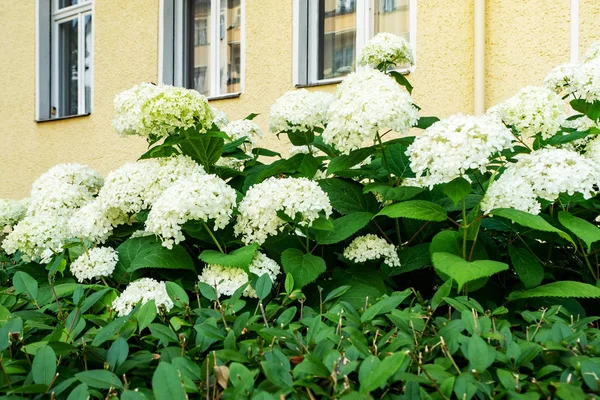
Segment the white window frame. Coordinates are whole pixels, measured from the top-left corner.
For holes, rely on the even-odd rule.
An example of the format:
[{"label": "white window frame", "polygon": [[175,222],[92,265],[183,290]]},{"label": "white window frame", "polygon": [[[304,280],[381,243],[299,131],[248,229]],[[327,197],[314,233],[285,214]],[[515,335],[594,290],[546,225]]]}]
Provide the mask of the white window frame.
[{"label": "white window frame", "polygon": [[[159,79],[161,83],[177,86],[186,87],[186,68],[185,39],[186,28],[184,19],[186,3],[194,0],[161,0],[160,6],[161,20],[159,27]],[[245,90],[245,0],[240,0],[240,92],[226,93],[221,93],[222,79],[220,62],[221,14],[221,0],[211,0],[211,12],[208,33],[208,42],[211,56],[208,80],[210,85],[210,95],[208,99],[217,99],[237,97]],[[187,74],[194,74],[193,68]]]},{"label": "white window frame", "polygon": [[[94,32],[94,4],[92,0],[85,0],[75,5],[59,8],[59,0],[37,0],[36,11],[36,121],[42,121],[67,118],[85,115],[89,115],[92,111],[93,101]],[[78,18],[78,56],[77,75],[78,79],[77,108],[78,114],[61,116],[59,85],[59,59],[58,55],[59,45],[59,24]],[[86,112],[85,93],[85,18],[88,14],[92,17],[91,34],[92,40],[88,43],[91,55],[91,59],[89,67],[89,74],[91,78],[89,111]]]},{"label": "white window frame", "polygon": [[[294,86],[299,87],[331,84],[341,82],[343,78],[318,79],[318,25],[318,16],[319,8],[314,4],[320,0],[294,0],[293,7],[294,18],[293,23],[293,55],[294,59],[293,70]],[[356,42],[355,51],[357,57],[366,43],[374,34],[374,0],[356,0],[355,7],[357,17],[356,28]],[[413,50],[416,65],[417,13],[417,0],[409,0],[409,41]],[[398,70],[406,74],[415,71],[415,64],[409,68]]]}]

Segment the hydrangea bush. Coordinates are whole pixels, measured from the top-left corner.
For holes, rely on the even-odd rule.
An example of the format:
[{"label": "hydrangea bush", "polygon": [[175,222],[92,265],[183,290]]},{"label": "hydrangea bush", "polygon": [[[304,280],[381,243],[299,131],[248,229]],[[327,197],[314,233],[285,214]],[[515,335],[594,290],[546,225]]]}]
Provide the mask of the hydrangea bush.
[{"label": "hydrangea bush", "polygon": [[412,52],[404,39],[378,34],[359,57],[364,69],[347,76],[334,95],[303,89],[285,93],[270,109],[269,131],[294,146],[287,158],[260,146],[261,128],[249,117],[232,121],[196,91],[143,83],[116,96],[114,126],[118,134],[144,136],[149,151],[103,177],[84,165],[56,165],[34,183],[28,200],[0,200],[3,291],[0,295],[0,389],[11,397],[159,399],[394,398],[470,399],[475,398],[580,398],[599,393],[599,336],[595,327],[600,291],[599,165],[600,74],[597,45],[587,52],[582,64],[559,67],[539,87],[526,87],[482,116],[455,115],[442,119],[421,115],[406,76],[391,67],[413,62]]}]

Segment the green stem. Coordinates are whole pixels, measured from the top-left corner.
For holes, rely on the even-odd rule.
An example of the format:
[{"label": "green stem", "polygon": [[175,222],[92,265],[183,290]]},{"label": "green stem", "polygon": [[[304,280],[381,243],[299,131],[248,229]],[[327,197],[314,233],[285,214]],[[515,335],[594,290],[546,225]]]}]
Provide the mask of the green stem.
[{"label": "green stem", "polygon": [[384,147],[380,136],[377,132],[376,138],[380,146],[382,153],[382,157],[384,161],[384,163],[388,173],[388,181],[391,186],[393,182],[392,178],[391,169],[388,162],[386,153],[385,152],[385,147]]},{"label": "green stem", "polygon": [[467,235],[468,233],[467,228],[468,228],[467,224],[466,203],[464,197],[462,200],[462,218],[463,220],[461,226],[462,224],[463,232],[463,243],[462,245],[463,259],[467,260]]},{"label": "green stem", "polygon": [[211,237],[221,253],[225,254],[223,250],[218,241],[214,235],[211,230],[205,222],[202,222],[202,223],[204,227]]},{"label": "green stem", "polygon": [[599,280],[589,260],[588,255],[582,245],[581,240],[578,239],[579,244],[581,253],[584,258],[586,264],[595,281]]}]

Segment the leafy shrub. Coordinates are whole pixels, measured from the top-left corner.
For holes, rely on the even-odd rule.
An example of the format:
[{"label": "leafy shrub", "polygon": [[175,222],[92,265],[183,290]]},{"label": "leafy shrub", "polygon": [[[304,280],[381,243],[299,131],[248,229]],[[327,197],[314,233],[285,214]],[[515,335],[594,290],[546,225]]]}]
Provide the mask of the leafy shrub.
[{"label": "leafy shrub", "polygon": [[[411,98],[412,85],[391,65],[411,60],[403,42],[381,38],[369,47],[368,64],[377,59],[378,68],[349,75],[335,96],[299,91],[283,96],[272,108],[270,127],[296,146],[289,158],[256,145],[254,115],[230,123],[199,94],[179,88],[143,84],[117,95],[115,127],[120,134],[144,136],[150,147],[137,163],[128,163],[102,179],[98,173],[81,165],[58,165],[35,181],[28,202],[4,202],[0,219],[6,224],[0,278],[5,285],[0,297],[2,390],[12,396],[159,398],[211,397],[216,398],[330,397],[373,398],[579,398],[598,391],[596,317],[599,270],[598,190],[600,185],[598,126],[600,115],[598,60],[592,51],[582,65],[553,71],[545,88],[528,87],[481,117],[458,115],[443,119],[420,116]],[[424,130],[417,136],[385,140],[391,129],[402,132],[411,127]],[[578,114],[566,117],[563,99],[552,90],[560,92]]]}]

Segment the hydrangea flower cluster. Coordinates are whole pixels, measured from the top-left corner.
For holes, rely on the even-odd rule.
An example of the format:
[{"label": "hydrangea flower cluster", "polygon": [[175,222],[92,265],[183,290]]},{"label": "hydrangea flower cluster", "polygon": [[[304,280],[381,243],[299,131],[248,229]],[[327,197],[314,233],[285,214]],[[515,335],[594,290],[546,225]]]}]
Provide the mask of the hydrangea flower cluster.
[{"label": "hydrangea flower cluster", "polygon": [[128,163],[108,174],[104,186],[100,191],[96,199],[75,212],[69,223],[72,235],[96,243],[102,243],[109,237],[116,226],[126,223],[129,215],[148,209],[154,204],[167,188],[180,179],[195,175],[201,175],[205,173],[203,168],[187,156],[180,155],[175,157],[141,160],[135,163]]},{"label": "hydrangea flower cluster", "polygon": [[[510,165],[500,178],[492,183],[482,201],[482,210],[488,212],[495,208],[510,207],[533,213],[539,213],[541,207],[533,203],[538,197],[553,202],[563,193],[571,195],[575,193],[581,193],[586,199],[592,197],[596,192],[594,186],[600,185],[600,170],[595,162],[571,150],[555,148],[544,148],[528,154],[521,154],[516,157],[518,161]],[[528,185],[532,190],[527,189]]]},{"label": "hydrangea flower cluster", "polygon": [[513,127],[525,138],[531,138],[540,133],[544,139],[550,138],[557,132],[567,116],[565,112],[565,106],[563,101],[559,95],[549,89],[540,87],[528,86],[521,90],[516,95],[502,103],[488,110],[488,114],[500,118],[504,123]]},{"label": "hydrangea flower cluster", "polygon": [[537,215],[541,210],[541,206],[533,189],[529,182],[524,178],[514,173],[509,167],[500,178],[490,184],[480,204],[483,212],[488,213],[494,209],[499,208],[512,208]]},{"label": "hydrangea flower cluster", "polygon": [[377,260],[382,258],[387,265],[391,267],[400,267],[400,260],[394,245],[389,243],[384,239],[372,234],[368,234],[366,235],[357,237],[345,248],[343,253],[344,257],[357,263],[362,263],[371,260]]},{"label": "hydrangea flower cluster", "polygon": [[230,122],[228,117],[226,113],[219,109],[210,105],[209,106],[211,111],[213,115],[213,123],[220,129],[222,129]]},{"label": "hydrangea flower cluster", "polygon": [[488,116],[475,117],[458,114],[437,122],[426,129],[422,135],[418,136],[408,148],[406,153],[410,158],[411,169],[416,173],[417,179],[422,185],[432,187],[437,184],[449,182],[458,177],[463,176],[467,170],[477,169],[484,173],[491,157],[506,148],[510,148],[514,138],[512,132],[496,119]]},{"label": "hydrangea flower cluster", "polygon": [[543,85],[546,88],[558,94],[562,94],[565,90],[570,91],[569,88],[571,84],[574,74],[578,66],[577,64],[570,63],[566,63],[556,67],[548,74],[544,80]]},{"label": "hydrangea flower cluster", "polygon": [[600,100],[600,57],[599,59],[595,59],[580,65],[575,72],[572,79],[573,95],[577,98],[583,99],[589,103]]},{"label": "hydrangea flower cluster", "polygon": [[181,231],[183,223],[190,220],[199,220],[203,221],[214,220],[214,230],[222,229],[229,223],[236,201],[236,191],[215,175],[195,174],[188,177],[180,179],[167,189],[154,204],[146,221],[146,230],[161,237],[163,246],[171,248],[185,239]]},{"label": "hydrangea flower cluster", "polygon": [[64,241],[69,237],[68,224],[68,220],[65,215],[53,212],[38,212],[34,215],[28,215],[18,223],[6,237],[2,243],[3,248],[7,254],[12,254],[20,250],[23,254],[23,259],[28,261],[40,259],[43,264],[49,262],[54,253],[62,252]]},{"label": "hydrangea flower cluster", "polygon": [[371,69],[350,74],[338,87],[335,101],[330,105],[327,116],[328,124],[322,135],[325,143],[335,146],[339,151],[346,153],[359,148],[367,141],[374,141],[380,129],[392,129],[397,132],[404,133],[412,126],[416,125],[418,118],[418,111],[407,91],[401,86],[396,83],[394,79],[379,71]]},{"label": "hydrangea flower cluster", "polygon": [[129,314],[138,303],[144,304],[153,299],[158,310],[164,306],[167,312],[171,310],[174,304],[167,294],[165,282],[160,282],[150,278],[142,278],[129,284],[119,297],[113,301],[112,306],[119,316],[125,316]]},{"label": "hydrangea flower cluster", "polygon": [[205,130],[211,126],[213,121],[213,114],[206,97],[194,90],[166,85],[154,85],[142,83],[117,95],[114,100],[115,114],[113,126],[120,135],[138,135],[153,141],[169,135],[179,128],[185,129],[194,126],[198,126]]},{"label": "hydrangea flower cluster", "polygon": [[70,264],[70,271],[77,279],[81,283],[86,279],[91,279],[108,276],[111,276],[115,268],[118,261],[118,254],[112,247],[97,247],[88,250],[82,254],[74,261]]},{"label": "hydrangea flower cluster", "polygon": [[236,236],[242,236],[242,241],[247,244],[252,243],[262,244],[269,236],[275,235],[284,228],[285,221],[276,215],[280,210],[293,219],[298,213],[301,217],[300,226],[311,226],[313,221],[318,218],[322,211],[328,217],[333,211],[327,195],[315,182],[305,178],[289,178],[279,179],[272,177],[260,183],[250,187],[239,206],[240,215],[234,228]]},{"label": "hydrangea flower cluster", "polygon": [[381,64],[393,65],[414,64],[414,57],[409,43],[402,37],[389,33],[383,32],[378,34],[369,40],[361,52],[358,59],[358,65],[363,66],[369,65],[375,67]]},{"label": "hydrangea flower cluster", "polygon": [[585,151],[585,157],[593,161],[595,164],[600,166],[600,136],[595,136],[587,145]]},{"label": "hydrangea flower cluster", "polygon": [[14,225],[25,217],[28,205],[29,199],[20,200],[8,199],[0,199],[0,232],[4,226],[12,226]]},{"label": "hydrangea flower cluster", "polygon": [[327,121],[327,111],[334,98],[333,94],[317,91],[311,92],[305,89],[290,91],[277,99],[270,109],[269,130],[274,133],[283,132],[306,132],[320,126],[324,125]]},{"label": "hydrangea flower cluster", "polygon": [[[238,289],[249,281],[248,275],[242,268],[229,267],[213,264],[209,264],[203,268],[202,274],[198,277],[199,281],[210,285],[217,288],[217,294],[220,298],[221,295],[230,296],[234,294]],[[249,271],[259,277],[266,274],[274,281],[281,272],[281,268],[276,262],[258,251],[249,267]],[[255,289],[248,285],[242,294],[247,297],[257,297]]]},{"label": "hydrangea flower cluster", "polygon": [[86,166],[78,164],[58,164],[39,177],[33,184],[31,192],[29,205],[27,213],[30,215],[41,212],[54,212],[68,214],[73,210],[92,200],[103,185],[103,179],[99,173]]},{"label": "hydrangea flower cluster", "polygon": [[4,239],[2,246],[8,255],[19,251],[23,252],[25,260],[33,260],[40,259],[41,263],[46,263],[50,260],[54,253],[62,251],[64,242],[69,236],[68,219],[77,208],[92,200],[94,196],[102,185],[102,177],[95,171],[85,166],[77,164],[59,164],[52,168],[35,181],[32,187],[31,196],[25,216]]}]

